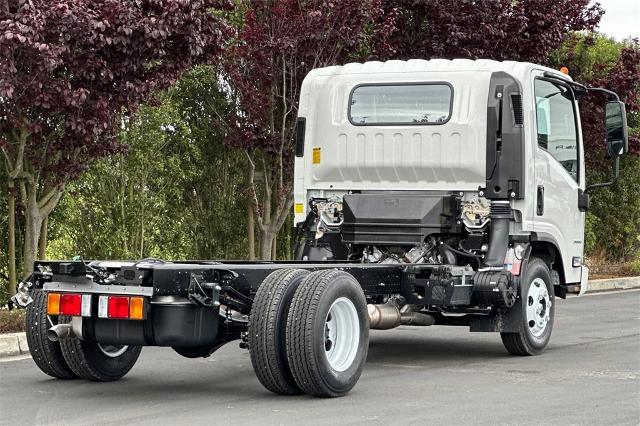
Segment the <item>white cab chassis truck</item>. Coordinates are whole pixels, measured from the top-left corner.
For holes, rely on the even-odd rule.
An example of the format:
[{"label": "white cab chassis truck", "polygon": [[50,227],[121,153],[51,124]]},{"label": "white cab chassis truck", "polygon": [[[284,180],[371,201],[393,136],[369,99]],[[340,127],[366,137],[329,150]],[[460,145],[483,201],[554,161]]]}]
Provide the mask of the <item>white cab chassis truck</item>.
[{"label": "white cab chassis truck", "polygon": [[[615,93],[599,88],[586,88],[558,71],[530,63],[459,60],[414,60],[352,64],[313,70],[303,81],[298,115],[294,185],[297,260],[282,262],[212,261],[177,262],[154,259],[127,262],[37,261],[31,278],[21,284],[13,302],[27,309],[27,338],[34,361],[45,374],[62,379],[79,377],[100,382],[120,379],[133,367],[143,346],[167,346],[188,358],[207,357],[225,343],[239,339],[241,348],[248,349],[258,379],[270,392],[334,397],[346,394],[357,382],[366,361],[370,329],[439,325],[464,326],[475,332],[500,332],[507,351],[515,355],[538,355],[548,345],[554,321],[555,298],[586,289],[588,270],[583,264],[584,214],[590,189],[611,185],[618,174],[618,158],[628,150],[625,109]],[[578,100],[593,91],[606,93],[606,144],[615,162],[613,181],[586,187]]]}]

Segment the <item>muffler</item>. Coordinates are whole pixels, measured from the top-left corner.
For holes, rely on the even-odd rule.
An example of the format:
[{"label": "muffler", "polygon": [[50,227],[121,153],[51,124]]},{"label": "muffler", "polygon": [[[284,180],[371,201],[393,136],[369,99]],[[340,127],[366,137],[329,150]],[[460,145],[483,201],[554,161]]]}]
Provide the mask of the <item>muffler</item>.
[{"label": "muffler", "polygon": [[400,310],[392,298],[386,304],[371,304],[367,305],[369,317],[370,328],[382,330],[395,328],[401,325],[426,326],[434,325],[435,319],[430,315],[413,310],[407,305]]},{"label": "muffler", "polygon": [[63,338],[74,337],[75,335],[72,329],[72,324],[59,324],[50,328],[47,332],[47,336],[50,341],[56,342]]}]

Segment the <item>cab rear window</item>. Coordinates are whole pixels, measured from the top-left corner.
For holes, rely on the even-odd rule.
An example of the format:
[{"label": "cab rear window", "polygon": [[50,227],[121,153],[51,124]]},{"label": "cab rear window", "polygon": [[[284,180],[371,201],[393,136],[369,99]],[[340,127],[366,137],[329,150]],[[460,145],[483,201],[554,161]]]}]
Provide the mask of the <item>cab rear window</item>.
[{"label": "cab rear window", "polygon": [[447,123],[451,115],[451,111],[453,92],[451,85],[444,83],[419,83],[415,84],[400,83],[396,84],[367,84],[356,86],[351,93],[348,114],[349,121],[355,125],[430,125]]}]

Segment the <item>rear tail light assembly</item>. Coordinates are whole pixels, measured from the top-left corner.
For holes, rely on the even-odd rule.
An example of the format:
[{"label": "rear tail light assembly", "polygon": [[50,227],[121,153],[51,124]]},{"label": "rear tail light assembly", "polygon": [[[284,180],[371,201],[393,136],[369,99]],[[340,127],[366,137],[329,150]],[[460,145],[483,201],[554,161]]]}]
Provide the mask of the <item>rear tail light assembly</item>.
[{"label": "rear tail light assembly", "polygon": [[49,293],[47,296],[47,311],[48,315],[64,315],[90,317],[91,315],[91,295],[87,294],[63,293]]},{"label": "rear tail light assembly", "polygon": [[145,319],[146,313],[146,305],[143,297],[111,296],[101,295],[99,296],[98,311],[98,317],[101,318],[120,319],[141,320]]},{"label": "rear tail light assembly", "polygon": [[[115,296],[101,295],[98,298],[98,318],[119,319],[142,320],[146,319],[147,304],[144,297]],[[47,311],[48,315],[62,315],[90,317],[92,309],[92,294],[64,293],[48,293],[47,298]]]}]

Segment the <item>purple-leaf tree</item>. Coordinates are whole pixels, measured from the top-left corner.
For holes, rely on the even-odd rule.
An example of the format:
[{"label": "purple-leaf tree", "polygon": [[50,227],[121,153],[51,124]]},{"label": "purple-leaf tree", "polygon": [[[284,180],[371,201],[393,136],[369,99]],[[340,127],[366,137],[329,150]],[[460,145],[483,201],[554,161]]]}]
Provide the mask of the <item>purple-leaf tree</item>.
[{"label": "purple-leaf tree", "polygon": [[[289,215],[293,203],[291,174],[294,129],[300,88],[303,78],[313,68],[343,63],[351,59],[359,58],[366,40],[377,31],[366,27],[375,22],[385,23],[378,1],[348,0],[278,0],[266,1],[256,0],[248,2],[243,24],[236,44],[228,50],[225,68],[230,88],[237,99],[238,111],[229,119],[230,131],[227,143],[244,151],[248,160],[249,198],[253,211],[249,222],[255,217],[259,238],[259,257],[265,259],[275,257],[275,237]],[[249,231],[249,256],[253,258],[252,247],[253,232]],[[377,34],[378,45],[383,46],[386,38]]]},{"label": "purple-leaf tree", "polygon": [[[551,52],[560,46],[565,38],[573,31],[592,30],[598,23],[603,13],[598,3],[590,5],[591,0],[496,0],[478,1],[466,0],[446,2],[435,0],[383,0],[382,5],[386,16],[395,15],[394,30],[390,36],[386,33],[377,33],[386,38],[383,52],[374,52],[379,58],[407,59],[456,58],[510,60],[544,63]],[[380,45],[374,36],[374,47]]]},{"label": "purple-leaf tree", "polygon": [[[13,200],[14,191],[24,207],[26,228],[24,242],[24,275],[28,274],[35,258],[43,224],[62,196],[66,183],[84,170],[90,161],[122,150],[116,138],[116,131],[124,118],[155,91],[166,87],[173,83],[182,71],[197,63],[212,61],[218,57],[230,32],[229,28],[219,17],[220,11],[233,5],[227,0],[130,0],[2,0],[0,4],[0,147],[9,178],[8,189]],[[10,246],[14,235],[10,228]]]}]

